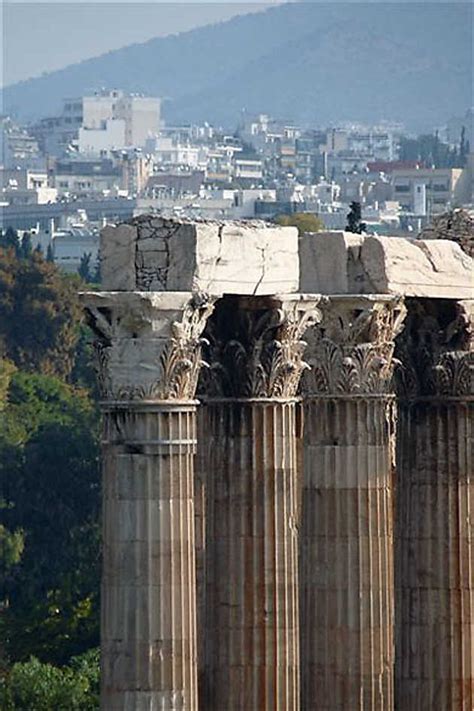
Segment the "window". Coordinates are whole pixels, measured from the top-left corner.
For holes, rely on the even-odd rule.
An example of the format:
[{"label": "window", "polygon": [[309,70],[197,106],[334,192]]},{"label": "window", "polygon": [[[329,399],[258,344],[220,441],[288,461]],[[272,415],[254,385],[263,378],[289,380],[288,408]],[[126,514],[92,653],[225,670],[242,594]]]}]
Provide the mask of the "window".
[{"label": "window", "polygon": [[410,191],[410,186],[408,185],[395,185],[395,192],[402,193],[406,193]]}]

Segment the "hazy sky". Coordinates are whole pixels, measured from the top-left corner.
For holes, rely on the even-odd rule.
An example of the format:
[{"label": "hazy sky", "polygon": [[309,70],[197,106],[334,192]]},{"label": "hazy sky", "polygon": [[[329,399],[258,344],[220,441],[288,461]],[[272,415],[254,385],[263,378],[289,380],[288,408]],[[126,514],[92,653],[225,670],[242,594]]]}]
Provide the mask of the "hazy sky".
[{"label": "hazy sky", "polygon": [[2,4],[3,60],[2,82],[3,86],[86,59],[129,44],[145,41],[157,36],[182,32],[198,26],[228,19],[232,16],[262,10],[273,2],[252,3],[183,1],[173,2],[119,2],[115,1],[57,2],[24,2],[4,0]]}]

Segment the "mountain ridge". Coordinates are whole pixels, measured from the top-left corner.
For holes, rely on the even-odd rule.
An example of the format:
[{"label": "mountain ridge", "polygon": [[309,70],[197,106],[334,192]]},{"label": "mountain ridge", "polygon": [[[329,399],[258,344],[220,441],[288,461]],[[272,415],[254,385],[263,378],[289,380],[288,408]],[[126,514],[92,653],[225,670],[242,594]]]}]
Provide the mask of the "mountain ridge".
[{"label": "mountain ridge", "polygon": [[182,33],[127,46],[4,89],[4,111],[18,115],[23,120],[32,120],[58,112],[61,100],[103,86],[169,97],[173,100],[165,106],[165,119],[172,121],[209,121],[233,127],[242,107],[253,113],[264,111],[293,119],[320,124],[342,120],[377,121],[383,118],[404,121],[411,127],[421,128],[436,125],[470,105],[472,92],[471,6],[449,4],[328,4],[294,3],[281,5]]}]

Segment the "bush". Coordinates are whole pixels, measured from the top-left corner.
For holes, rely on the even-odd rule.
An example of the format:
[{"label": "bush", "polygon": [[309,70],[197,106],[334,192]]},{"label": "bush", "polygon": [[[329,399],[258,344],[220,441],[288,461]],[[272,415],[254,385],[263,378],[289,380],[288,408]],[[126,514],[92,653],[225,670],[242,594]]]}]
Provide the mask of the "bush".
[{"label": "bush", "polygon": [[9,674],[3,681],[3,690],[0,686],[0,698],[2,711],[96,711],[99,707],[99,651],[94,649],[72,660],[69,667],[60,668],[40,661],[32,656],[28,662],[14,664]]}]

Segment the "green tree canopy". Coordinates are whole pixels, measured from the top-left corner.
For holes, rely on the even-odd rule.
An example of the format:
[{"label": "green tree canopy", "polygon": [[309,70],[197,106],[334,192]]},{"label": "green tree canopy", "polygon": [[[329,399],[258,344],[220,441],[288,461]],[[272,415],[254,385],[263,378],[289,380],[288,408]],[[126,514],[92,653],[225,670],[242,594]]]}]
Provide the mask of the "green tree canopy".
[{"label": "green tree canopy", "polygon": [[5,682],[3,691],[0,687],[0,701],[2,711],[97,711],[99,707],[99,649],[94,649],[83,655],[74,658],[68,667],[58,668],[46,663],[42,663],[34,656],[28,662],[14,664]]},{"label": "green tree canopy", "polygon": [[324,224],[318,216],[312,213],[294,213],[290,215],[278,215],[275,219],[276,224],[284,226],[294,226],[298,228],[298,233],[300,234],[316,232],[324,230]]},{"label": "green tree canopy", "polygon": [[418,161],[428,167],[434,166],[438,168],[461,167],[462,162],[462,158],[456,147],[452,148],[448,145],[440,140],[437,132],[433,134],[423,134],[415,138],[401,137],[400,141],[399,158],[403,161]]},{"label": "green tree canopy", "polygon": [[[0,488],[2,495],[1,521],[10,537],[21,531],[24,546],[0,587],[0,604],[3,608],[0,624],[0,637],[3,641],[4,655],[13,660],[25,660],[32,654],[44,660],[63,663],[72,655],[97,644],[98,638],[99,538],[98,516],[99,512],[98,415],[86,394],[55,378],[18,372],[13,375],[0,427]],[[0,563],[5,568],[11,557],[11,545],[0,552]]]},{"label": "green tree canopy", "polygon": [[24,259],[28,259],[31,255],[33,250],[32,245],[32,241],[31,236],[27,231],[23,236],[21,240],[21,244],[19,252],[19,256]]},{"label": "green tree canopy", "polygon": [[0,248],[6,249],[12,251],[16,254],[18,254],[20,250],[20,244],[18,234],[13,228],[7,227],[5,232],[0,232]]},{"label": "green tree canopy", "polygon": [[78,269],[78,273],[82,280],[88,283],[92,281],[91,264],[92,253],[88,252],[83,254],[80,261],[80,265]]},{"label": "green tree canopy", "polygon": [[78,336],[78,324],[81,318],[81,310],[77,296],[78,282],[61,274],[54,265],[44,260],[38,253],[34,252],[29,259],[20,259],[10,249],[0,249],[0,357],[8,358],[18,367],[28,371],[64,376],[69,374],[73,365],[74,351]]}]

